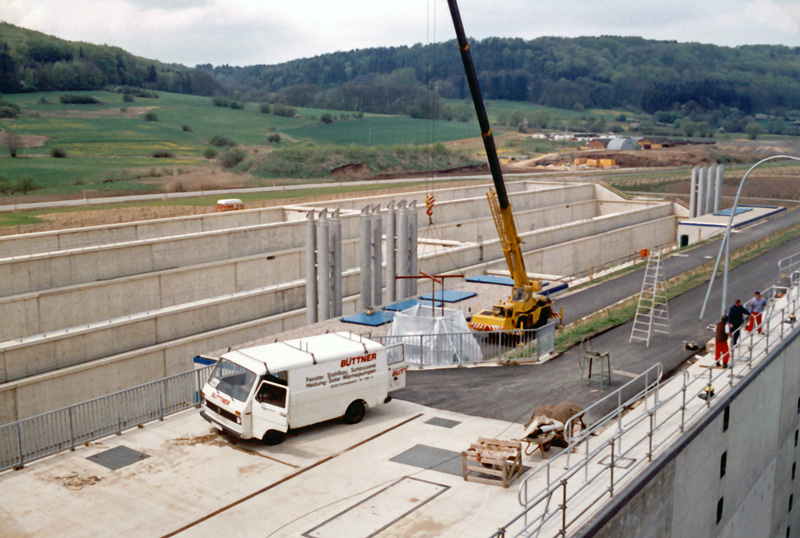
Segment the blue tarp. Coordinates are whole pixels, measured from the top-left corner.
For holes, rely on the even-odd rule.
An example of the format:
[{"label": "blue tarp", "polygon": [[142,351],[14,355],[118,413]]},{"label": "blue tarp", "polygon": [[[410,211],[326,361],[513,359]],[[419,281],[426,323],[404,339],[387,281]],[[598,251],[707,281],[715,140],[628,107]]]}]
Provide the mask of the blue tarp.
[{"label": "blue tarp", "polygon": [[448,290],[435,291],[435,295],[429,294],[421,295],[420,298],[427,301],[431,301],[431,299],[448,303],[458,302],[478,295],[474,292],[467,292]]},{"label": "blue tarp", "polygon": [[394,313],[386,311],[376,311],[374,314],[370,315],[364,312],[340,318],[342,322],[376,327],[391,322],[394,316]]}]

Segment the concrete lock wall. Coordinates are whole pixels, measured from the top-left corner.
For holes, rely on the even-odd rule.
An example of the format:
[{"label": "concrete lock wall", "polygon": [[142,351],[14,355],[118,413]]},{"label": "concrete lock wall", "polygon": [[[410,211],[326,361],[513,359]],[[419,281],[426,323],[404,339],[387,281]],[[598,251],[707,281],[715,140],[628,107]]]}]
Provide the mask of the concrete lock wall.
[{"label": "concrete lock wall", "polygon": [[[795,500],[800,500],[800,480],[794,476],[793,469],[800,453],[795,437],[800,430],[800,363],[796,359],[800,352],[800,332],[778,347],[757,367],[750,379],[735,387],[731,393],[713,404],[708,416],[680,437],[674,446],[658,458],[636,479],[603,508],[603,512],[577,532],[576,536],[614,537],[618,536],[703,537],[749,538],[786,536],[790,526],[792,537],[800,526],[800,508]],[[729,407],[729,425],[726,431],[723,427],[725,407]],[[721,456],[726,453],[726,473],[721,477]],[[720,498],[722,502],[721,520],[717,523],[717,511]],[[794,506],[790,509],[790,496]]]},{"label": "concrete lock wall", "polygon": [[[305,308],[305,280],[292,282],[208,299],[64,330],[52,332],[24,339],[7,341],[0,344],[0,382],[11,381],[139,348],[158,344],[244,322]],[[343,292],[348,296],[357,295],[359,290],[358,271],[350,271],[343,276]]]},{"label": "concrete lock wall", "polygon": [[[194,301],[278,284],[304,277],[301,271],[305,257],[305,249],[295,249],[267,255],[259,255],[95,282],[0,298],[0,319],[7,320],[0,328],[0,341],[28,336]],[[343,247],[343,253],[352,260],[358,243],[350,240]]]},{"label": "concrete lock wall", "polygon": [[279,222],[283,221],[283,209],[278,207],[237,211],[161,219],[154,220],[33,233],[0,237],[0,252],[3,258],[23,255],[72,249],[100,245],[126,242],[239,227]]}]

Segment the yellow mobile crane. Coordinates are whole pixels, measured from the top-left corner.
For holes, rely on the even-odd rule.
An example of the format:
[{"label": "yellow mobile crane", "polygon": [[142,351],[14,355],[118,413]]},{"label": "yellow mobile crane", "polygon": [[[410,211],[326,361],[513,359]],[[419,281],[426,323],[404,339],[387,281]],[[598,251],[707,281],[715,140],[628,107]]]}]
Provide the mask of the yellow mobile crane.
[{"label": "yellow mobile crane", "polygon": [[481,130],[484,144],[495,188],[486,194],[508,267],[514,282],[513,292],[507,301],[501,301],[490,310],[485,310],[473,315],[470,325],[473,330],[488,331],[524,329],[538,328],[545,325],[551,316],[561,318],[561,312],[554,314],[552,302],[549,298],[539,294],[542,288],[541,281],[528,279],[521,248],[521,240],[518,234],[501,170],[497,153],[478,82],[456,0],[448,0],[450,10],[466,74]]}]

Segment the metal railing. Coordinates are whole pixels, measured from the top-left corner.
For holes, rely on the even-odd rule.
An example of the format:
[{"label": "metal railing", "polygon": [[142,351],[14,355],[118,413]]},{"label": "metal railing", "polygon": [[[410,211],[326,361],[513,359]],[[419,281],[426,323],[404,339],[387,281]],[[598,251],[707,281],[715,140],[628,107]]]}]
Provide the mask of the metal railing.
[{"label": "metal railing", "polygon": [[[766,357],[775,346],[797,330],[794,315],[798,305],[797,289],[791,291],[779,301],[786,301],[779,309],[773,300],[765,311],[761,335],[754,330],[743,337],[732,350],[728,369],[712,369],[693,375],[685,370],[680,377],[662,381],[659,363],[603,400],[617,399],[617,408],[571,439],[570,445],[525,475],[519,487],[518,500],[524,509],[491,536],[501,538],[512,536],[567,536],[568,530],[597,505],[610,498],[662,449],[669,445],[711,406],[711,398],[706,396],[717,381],[717,390],[724,385],[732,387],[746,377],[756,362]],[[643,388],[623,402],[623,392],[632,383],[644,383]],[[779,288],[765,291],[765,296],[778,297]],[[565,433],[570,436],[573,425],[569,420],[565,427]],[[638,401],[644,402],[630,412],[625,412]],[[555,473],[552,468],[558,464],[563,465],[566,459],[566,468],[560,466]],[[537,481],[543,485],[537,490],[532,489]],[[574,453],[581,455],[576,459],[569,456]],[[618,425],[609,429],[614,420]]]},{"label": "metal railing", "polygon": [[76,446],[113,434],[120,434],[125,430],[195,406],[201,402],[200,392],[213,367],[209,366],[173,376],[5,425],[0,426],[0,471],[12,468],[21,468],[27,463],[66,450],[74,450]]},{"label": "metal railing", "polygon": [[535,329],[510,331],[489,331],[479,332],[369,336],[385,346],[404,344],[406,362],[409,366],[421,368],[436,366],[458,366],[493,360],[501,361],[508,360],[540,359],[555,348],[555,323],[551,322],[543,327]]}]

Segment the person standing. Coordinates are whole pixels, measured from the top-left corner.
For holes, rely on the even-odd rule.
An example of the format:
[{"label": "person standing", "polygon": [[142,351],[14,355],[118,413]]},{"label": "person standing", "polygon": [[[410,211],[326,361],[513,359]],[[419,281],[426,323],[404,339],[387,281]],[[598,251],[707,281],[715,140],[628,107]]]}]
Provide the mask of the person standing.
[{"label": "person standing", "polygon": [[729,351],[728,340],[730,333],[728,316],[723,315],[720,322],[716,324],[715,341],[715,366],[720,367],[720,358],[722,358],[722,367],[727,368],[730,355]]},{"label": "person standing", "polygon": [[735,346],[738,340],[740,329],[744,322],[744,316],[750,314],[750,311],[741,305],[741,300],[736,298],[734,305],[729,308],[728,317],[731,327],[730,331],[733,337],[733,346]]},{"label": "person standing", "polygon": [[750,333],[756,326],[759,334],[762,334],[762,315],[767,302],[766,300],[762,298],[760,292],[756,291],[754,295],[754,299],[750,302],[750,316],[747,323],[746,330]]}]

